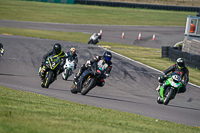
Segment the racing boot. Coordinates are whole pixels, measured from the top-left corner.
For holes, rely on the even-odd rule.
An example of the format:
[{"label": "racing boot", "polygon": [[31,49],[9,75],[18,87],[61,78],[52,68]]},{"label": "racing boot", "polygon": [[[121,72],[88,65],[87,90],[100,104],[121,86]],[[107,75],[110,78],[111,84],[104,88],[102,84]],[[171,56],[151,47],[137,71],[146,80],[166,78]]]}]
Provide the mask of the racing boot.
[{"label": "racing boot", "polygon": [[159,91],[162,84],[163,83],[159,83],[158,88],[157,86],[156,91]]},{"label": "racing boot", "polygon": [[75,74],[73,83],[76,85],[77,85],[77,82],[82,73],[80,69],[79,72]]},{"label": "racing boot", "polygon": [[43,80],[45,76],[45,68],[44,65],[41,69],[40,74],[41,80]]}]

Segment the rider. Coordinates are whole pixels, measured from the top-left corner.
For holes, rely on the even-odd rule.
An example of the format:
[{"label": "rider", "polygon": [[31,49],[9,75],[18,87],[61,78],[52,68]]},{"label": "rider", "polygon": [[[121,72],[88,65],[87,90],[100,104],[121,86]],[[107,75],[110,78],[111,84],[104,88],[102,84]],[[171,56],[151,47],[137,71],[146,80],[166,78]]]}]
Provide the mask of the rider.
[{"label": "rider", "polygon": [[[102,37],[102,33],[95,33],[89,38],[92,39],[93,39],[93,43],[96,44],[100,41]],[[89,45],[90,40],[88,43]]]},{"label": "rider", "polygon": [[53,45],[53,49],[52,49],[46,53],[43,57],[41,67],[42,68],[41,71],[41,77],[43,80],[45,71],[44,67],[45,69],[45,63],[48,56],[53,55],[57,55],[58,57],[61,61],[60,66],[60,70],[59,75],[62,71],[63,73],[63,67],[66,61],[66,58],[65,53],[62,49],[61,45],[58,43],[56,43]]},{"label": "rider", "polygon": [[68,58],[70,60],[74,60],[74,65],[75,63],[74,68],[75,70],[78,62],[78,58],[76,53],[76,49],[73,47],[69,49],[71,50],[69,51],[66,53],[65,52],[66,58]]},{"label": "rider", "polygon": [[0,55],[1,57],[4,53],[3,45],[4,44],[0,43]]},{"label": "rider", "polygon": [[105,78],[101,80],[101,84],[99,84],[99,86],[103,86],[105,83],[104,79],[108,77],[110,77],[110,73],[112,68],[112,61],[111,63],[112,56],[111,52],[107,51],[106,50],[103,54],[103,56],[97,56],[93,58],[95,59],[91,60],[89,60],[85,63],[87,64],[83,64],[80,69],[79,72],[75,75],[74,79],[74,83],[77,84],[78,77],[79,78],[82,74],[83,72],[95,62],[97,62],[98,66],[102,68],[104,71],[105,69],[105,76],[106,76]]},{"label": "rider", "polygon": [[183,58],[178,58],[176,62],[177,63],[171,66],[167,69],[164,71],[164,75],[163,75],[159,77],[158,78],[159,84],[156,90],[159,91],[160,87],[163,83],[168,77],[169,76],[165,75],[171,72],[174,72],[180,74],[182,80],[183,76],[184,78],[183,86],[180,88],[179,93],[184,93],[186,90],[186,86],[189,80],[189,71],[185,65],[185,59]]}]

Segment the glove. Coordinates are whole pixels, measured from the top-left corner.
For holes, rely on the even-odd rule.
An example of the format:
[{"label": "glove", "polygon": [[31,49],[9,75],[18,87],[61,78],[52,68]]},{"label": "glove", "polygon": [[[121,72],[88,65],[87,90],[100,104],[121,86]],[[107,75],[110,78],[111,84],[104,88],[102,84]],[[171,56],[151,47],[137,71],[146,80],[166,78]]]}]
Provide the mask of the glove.
[{"label": "glove", "polygon": [[106,74],[105,73],[106,77],[110,77],[110,74]]}]

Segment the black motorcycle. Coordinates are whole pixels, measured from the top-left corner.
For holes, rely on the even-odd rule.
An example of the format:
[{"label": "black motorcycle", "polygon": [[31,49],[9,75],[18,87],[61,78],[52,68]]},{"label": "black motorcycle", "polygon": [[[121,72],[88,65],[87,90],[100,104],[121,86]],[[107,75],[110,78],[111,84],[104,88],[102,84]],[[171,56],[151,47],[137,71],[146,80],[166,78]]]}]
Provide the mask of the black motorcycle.
[{"label": "black motorcycle", "polygon": [[[48,57],[47,56],[46,62],[43,69],[44,69],[45,73],[44,75],[45,75],[41,83],[41,87],[46,88],[48,88],[50,84],[54,82],[56,78],[57,74],[58,75],[60,67],[60,60],[57,55],[52,55]],[[40,72],[41,74],[41,69]]]},{"label": "black motorcycle", "polygon": [[92,64],[91,67],[87,67],[89,68],[85,70],[78,80],[77,85],[73,84],[71,88],[71,92],[74,94],[81,93],[81,95],[85,95],[93,88],[97,85],[97,86],[101,86],[101,80],[105,78],[104,70],[101,69],[103,68],[98,67],[97,63],[96,62]]}]

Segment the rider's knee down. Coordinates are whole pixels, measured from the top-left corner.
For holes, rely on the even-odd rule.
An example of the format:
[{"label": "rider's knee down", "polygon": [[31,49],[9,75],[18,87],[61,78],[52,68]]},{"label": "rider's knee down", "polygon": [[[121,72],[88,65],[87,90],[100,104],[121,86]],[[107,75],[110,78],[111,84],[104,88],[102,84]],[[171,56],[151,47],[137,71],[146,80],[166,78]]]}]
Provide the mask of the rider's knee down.
[{"label": "rider's knee down", "polygon": [[98,85],[99,87],[103,87],[105,84],[105,80],[103,79],[102,78]]}]

